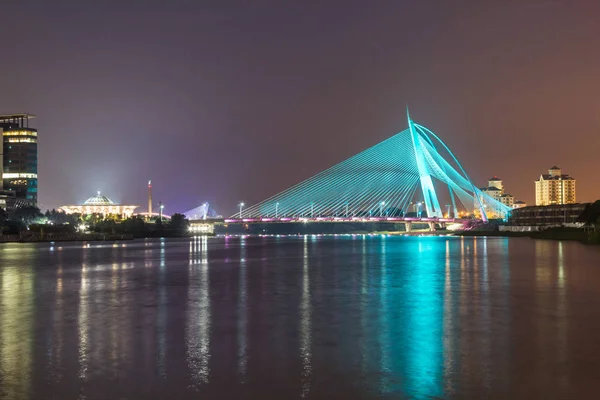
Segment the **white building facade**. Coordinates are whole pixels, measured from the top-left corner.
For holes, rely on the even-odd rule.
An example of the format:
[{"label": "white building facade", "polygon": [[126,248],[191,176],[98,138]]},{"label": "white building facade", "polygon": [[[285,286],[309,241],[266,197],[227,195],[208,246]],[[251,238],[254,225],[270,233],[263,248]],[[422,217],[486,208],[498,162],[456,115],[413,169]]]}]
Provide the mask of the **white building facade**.
[{"label": "white building facade", "polygon": [[116,204],[111,200],[105,196],[102,196],[99,191],[97,195],[88,199],[82,205],[66,205],[59,208],[58,210],[70,214],[76,213],[84,215],[95,214],[100,214],[105,217],[109,215],[116,215],[122,218],[128,218],[132,216],[135,209],[140,206],[134,205],[126,205]]},{"label": "white building facade", "polygon": [[550,169],[548,174],[542,174],[539,179],[535,181],[536,206],[541,206],[554,205],[561,204],[572,204],[576,203],[576,180],[572,177],[566,174],[563,174],[561,169],[555,166]]}]

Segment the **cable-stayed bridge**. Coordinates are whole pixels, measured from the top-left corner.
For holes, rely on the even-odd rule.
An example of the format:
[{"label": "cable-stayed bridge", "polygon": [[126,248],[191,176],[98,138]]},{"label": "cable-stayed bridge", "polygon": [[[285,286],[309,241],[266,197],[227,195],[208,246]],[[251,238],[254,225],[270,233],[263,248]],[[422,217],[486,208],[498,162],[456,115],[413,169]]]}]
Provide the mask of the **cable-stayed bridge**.
[{"label": "cable-stayed bridge", "polygon": [[434,132],[412,120],[407,110],[408,128],[385,140],[263,201],[244,209],[241,202],[239,212],[230,217],[226,222],[256,222],[378,220],[394,221],[398,220],[451,221],[466,217],[487,221],[488,216],[493,212],[494,216],[505,217],[510,213],[510,208],[476,188],[452,151]]}]

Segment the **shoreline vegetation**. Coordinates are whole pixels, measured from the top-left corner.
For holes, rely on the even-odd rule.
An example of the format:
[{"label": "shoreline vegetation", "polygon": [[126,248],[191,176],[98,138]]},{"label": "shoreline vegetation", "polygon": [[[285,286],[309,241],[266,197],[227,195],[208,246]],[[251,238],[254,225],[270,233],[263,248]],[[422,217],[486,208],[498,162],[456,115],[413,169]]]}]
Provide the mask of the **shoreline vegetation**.
[{"label": "shoreline vegetation", "polygon": [[[600,232],[590,232],[580,229],[550,229],[545,231],[529,232],[504,232],[489,230],[457,231],[420,231],[410,233],[399,231],[361,232],[353,234],[360,235],[374,235],[409,236],[446,236],[469,237],[527,237],[533,239],[578,241],[585,244],[600,245]],[[168,230],[155,230],[149,234],[113,233],[82,233],[60,234],[46,234],[32,233],[26,234],[0,235],[0,244],[5,243],[72,242],[103,241],[117,241],[153,238],[179,238],[196,236],[187,232],[175,232]],[[322,234],[326,236],[335,234]]]},{"label": "shoreline vegetation", "polygon": [[139,238],[181,237],[188,236],[189,221],[181,214],[173,214],[170,219],[161,220],[157,217],[147,220],[139,216],[125,218],[115,215],[92,214],[88,215],[68,214],[54,210],[42,214],[37,207],[22,207],[11,212],[0,209],[0,243],[15,242],[55,242],[78,241],[101,241],[130,240]]},{"label": "shoreline vegetation", "polygon": [[[113,215],[105,216],[97,214],[85,215],[67,214],[53,210],[42,214],[37,207],[23,207],[9,214],[0,208],[0,243],[29,242],[103,241],[128,240],[140,238],[173,238],[195,236],[189,232],[189,221],[181,214],[174,214],[171,219],[162,221],[158,218],[147,220],[139,216],[124,219]],[[439,230],[431,232],[426,230],[416,230],[411,232],[390,230],[328,232],[322,234],[382,234],[404,236],[453,236],[474,237],[478,236],[499,237],[526,237],[537,239],[578,241],[582,243],[600,245],[600,202],[598,202],[598,210],[592,210],[585,216],[586,228],[573,228],[559,227],[529,232],[521,232],[499,231],[498,224],[488,224],[473,226],[471,230],[457,231]]]}]

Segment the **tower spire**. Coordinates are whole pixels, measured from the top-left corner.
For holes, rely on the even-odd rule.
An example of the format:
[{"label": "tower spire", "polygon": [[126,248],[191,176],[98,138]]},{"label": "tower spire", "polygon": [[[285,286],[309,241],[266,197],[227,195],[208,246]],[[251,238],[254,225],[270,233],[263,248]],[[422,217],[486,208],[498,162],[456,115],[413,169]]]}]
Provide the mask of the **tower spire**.
[{"label": "tower spire", "polygon": [[406,109],[407,121],[410,125],[411,121],[409,110],[408,104],[406,104]]},{"label": "tower spire", "polygon": [[150,219],[152,215],[152,186],[151,179],[149,179],[148,182],[148,211],[147,218]]}]

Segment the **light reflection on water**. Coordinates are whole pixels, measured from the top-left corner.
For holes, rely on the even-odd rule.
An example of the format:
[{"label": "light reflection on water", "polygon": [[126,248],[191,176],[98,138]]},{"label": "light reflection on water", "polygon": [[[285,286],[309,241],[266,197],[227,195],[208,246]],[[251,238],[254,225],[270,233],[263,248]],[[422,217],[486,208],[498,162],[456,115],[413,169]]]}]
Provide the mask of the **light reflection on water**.
[{"label": "light reflection on water", "polygon": [[190,256],[187,310],[188,315],[186,326],[187,333],[186,348],[186,354],[192,387],[198,390],[200,386],[209,382],[210,374],[210,332],[211,326],[210,293],[208,253],[208,241],[206,237],[196,237],[192,239],[193,247]]},{"label": "light reflection on water", "polygon": [[310,382],[312,371],[311,361],[312,357],[311,350],[311,313],[310,290],[310,281],[309,276],[310,272],[309,265],[308,238],[304,236],[302,280],[302,293],[300,307],[300,355],[302,362],[302,388],[301,397],[307,397],[310,391]]},{"label": "light reflection on water", "polygon": [[600,371],[596,363],[600,356],[600,305],[596,299],[600,284],[599,249],[574,243],[494,238],[393,237],[362,235],[336,237],[312,236],[267,238],[247,237],[133,241],[124,244],[47,245],[43,244],[3,245],[0,249],[0,397],[14,399],[41,398],[195,398],[199,395],[238,398],[268,397],[281,398],[590,398]]},{"label": "light reflection on water", "polygon": [[246,254],[246,238],[240,238],[240,259],[239,282],[239,302],[237,320],[237,326],[238,368],[238,374],[241,383],[245,383],[247,378],[247,326],[248,322],[247,285],[246,279],[247,275]]},{"label": "light reflection on water", "polygon": [[30,384],[32,375],[32,337],[34,310],[33,297],[34,293],[32,272],[31,267],[25,266],[20,267],[4,265],[1,272],[0,315],[0,369],[1,395],[6,398],[27,398],[31,392]]}]

